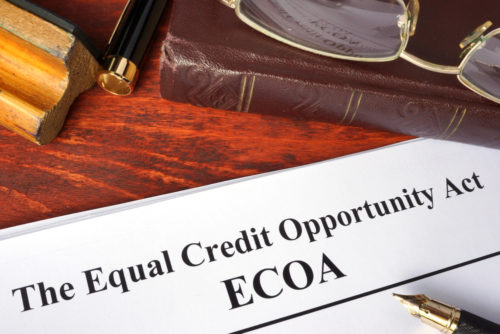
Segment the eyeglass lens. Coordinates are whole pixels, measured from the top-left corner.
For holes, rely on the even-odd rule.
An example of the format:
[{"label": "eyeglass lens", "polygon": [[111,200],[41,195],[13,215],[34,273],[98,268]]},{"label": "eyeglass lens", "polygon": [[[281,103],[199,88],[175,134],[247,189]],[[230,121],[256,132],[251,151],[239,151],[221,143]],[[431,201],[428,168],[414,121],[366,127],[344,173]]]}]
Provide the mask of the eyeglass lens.
[{"label": "eyeglass lens", "polygon": [[488,38],[482,46],[470,56],[469,60],[464,67],[461,74],[462,78],[463,78],[478,89],[482,90],[495,97],[500,99],[500,31],[499,33]]},{"label": "eyeglass lens", "polygon": [[279,37],[293,43],[319,51],[348,57],[365,58],[386,58],[394,56],[399,52],[402,43],[401,28],[398,24],[405,13],[405,7],[397,0],[241,0],[239,10],[240,14],[253,23]]}]

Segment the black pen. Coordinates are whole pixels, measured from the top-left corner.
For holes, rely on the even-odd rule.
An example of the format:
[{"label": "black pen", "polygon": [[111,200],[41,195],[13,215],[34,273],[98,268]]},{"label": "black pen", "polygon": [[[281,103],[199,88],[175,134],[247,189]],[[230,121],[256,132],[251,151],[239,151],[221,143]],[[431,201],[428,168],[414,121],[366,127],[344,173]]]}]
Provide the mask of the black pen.
[{"label": "black pen", "polygon": [[104,58],[103,70],[99,73],[97,81],[102,88],[111,93],[117,95],[128,95],[133,91],[138,75],[140,65],[145,55],[157,25],[169,0],[129,0],[117,24],[109,42]]},{"label": "black pen", "polygon": [[414,316],[421,319],[425,323],[439,330],[443,333],[464,334],[500,334],[500,325],[494,323],[463,310],[431,299],[424,295],[414,295],[410,296],[393,294],[396,299],[401,302],[406,309]]}]

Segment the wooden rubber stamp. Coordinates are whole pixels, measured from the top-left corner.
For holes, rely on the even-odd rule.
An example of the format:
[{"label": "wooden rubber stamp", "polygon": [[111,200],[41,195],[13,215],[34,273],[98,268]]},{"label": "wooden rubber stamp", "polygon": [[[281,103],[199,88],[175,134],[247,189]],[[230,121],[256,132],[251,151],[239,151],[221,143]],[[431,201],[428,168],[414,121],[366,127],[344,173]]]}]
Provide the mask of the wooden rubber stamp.
[{"label": "wooden rubber stamp", "polygon": [[100,58],[99,51],[77,26],[28,1],[22,0],[0,0],[0,124],[26,138],[40,145],[48,143],[57,136],[63,125],[70,106],[79,94],[93,86],[100,66],[98,60]]}]

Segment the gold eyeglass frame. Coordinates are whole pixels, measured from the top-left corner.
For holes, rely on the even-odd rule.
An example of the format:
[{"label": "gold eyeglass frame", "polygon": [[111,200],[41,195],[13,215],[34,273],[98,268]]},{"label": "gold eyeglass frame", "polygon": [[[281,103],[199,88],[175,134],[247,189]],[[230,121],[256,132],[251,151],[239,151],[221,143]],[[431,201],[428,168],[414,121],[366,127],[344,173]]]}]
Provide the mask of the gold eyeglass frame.
[{"label": "gold eyeglass frame", "polygon": [[436,64],[422,59],[405,51],[411,36],[415,35],[420,8],[419,0],[409,0],[407,6],[403,0],[395,0],[401,5],[404,10],[404,14],[400,19],[398,24],[401,28],[401,46],[395,55],[389,57],[375,58],[366,58],[341,55],[312,48],[286,39],[264,28],[247,17],[241,12],[240,7],[241,0],[217,0],[221,3],[235,10],[237,17],[242,21],[251,27],[267,36],[286,44],[312,53],[333,58],[346,60],[366,62],[384,62],[391,61],[401,58],[419,67],[433,72],[456,75],[459,81],[469,89],[482,96],[497,103],[500,103],[500,98],[496,97],[481,89],[466,79],[463,75],[463,71],[466,65],[475,52],[482,48],[488,39],[500,33],[500,28],[492,31],[485,36],[484,33],[492,24],[489,20],[476,29],[460,43],[460,47],[464,50],[461,55],[463,59],[458,66],[452,66]]}]

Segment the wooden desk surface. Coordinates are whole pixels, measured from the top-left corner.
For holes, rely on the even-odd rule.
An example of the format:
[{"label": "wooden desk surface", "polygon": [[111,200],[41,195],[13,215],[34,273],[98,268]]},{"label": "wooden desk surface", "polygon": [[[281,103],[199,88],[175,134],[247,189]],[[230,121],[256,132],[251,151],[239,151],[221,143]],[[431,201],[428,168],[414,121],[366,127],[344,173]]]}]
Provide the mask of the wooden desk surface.
[{"label": "wooden desk surface", "polygon": [[[0,127],[0,228],[12,226],[48,218],[111,205],[254,174],[296,166],[349,154],[409,139],[405,136],[316,122],[306,122],[274,117],[198,108],[161,99],[159,91],[159,60],[161,40],[167,31],[163,19],[134,94],[127,98],[111,96],[96,87],[83,94],[72,107],[63,131],[53,143],[40,147]],[[125,4],[126,0],[84,1],[36,0],[35,2],[76,23],[103,49]]]}]

